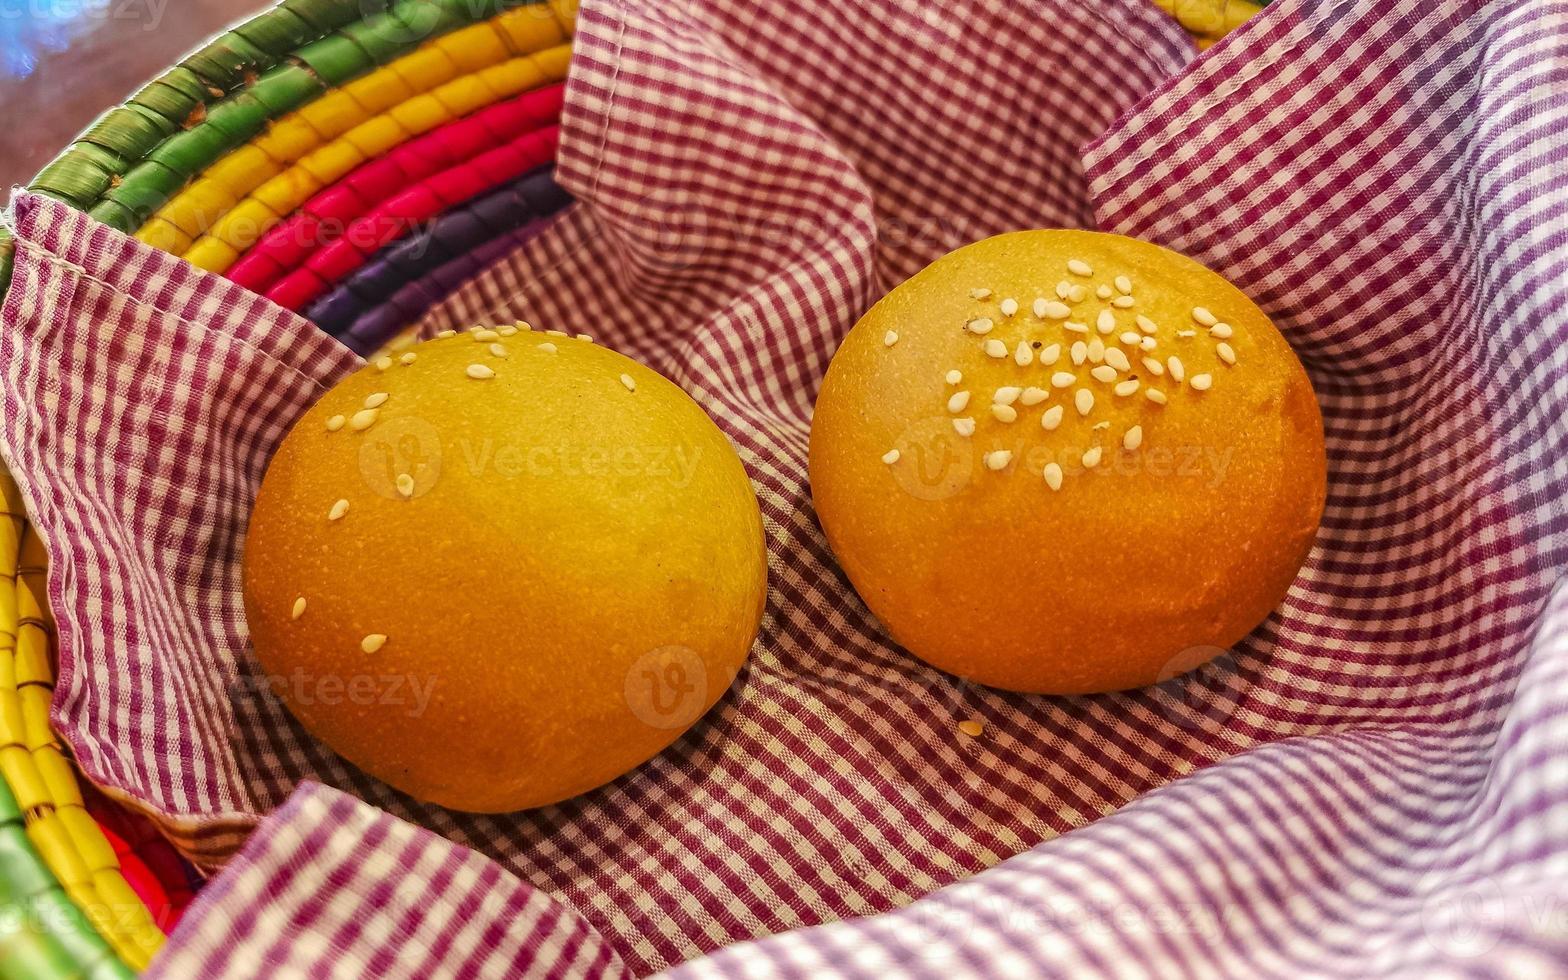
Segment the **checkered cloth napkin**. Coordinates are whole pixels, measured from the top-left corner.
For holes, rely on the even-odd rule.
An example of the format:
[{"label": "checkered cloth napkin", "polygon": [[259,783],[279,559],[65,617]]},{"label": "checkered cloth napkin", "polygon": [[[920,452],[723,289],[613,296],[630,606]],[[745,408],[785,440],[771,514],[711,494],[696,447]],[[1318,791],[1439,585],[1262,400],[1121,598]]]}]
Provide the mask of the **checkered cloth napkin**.
[{"label": "checkered cloth napkin", "polygon": [[[298,318],[33,196],[17,200],[18,265],[0,333],[0,446],[48,543],[62,657],[54,718],[91,777],[151,814],[196,861],[229,866],[186,915],[157,966],[165,975],[583,975],[936,977],[1069,974],[1322,976],[1562,975],[1568,960],[1568,598],[1558,591],[1568,556],[1568,0],[1284,0],[1198,60],[1174,25],[1137,0],[926,3],[862,0],[825,8],[752,0],[588,0],[582,11],[557,176],[584,203],[431,312],[425,329],[517,318],[590,331],[684,384],[733,438],[759,490],[769,533],[772,596],[749,667],[711,715],[661,756],[601,790],[538,812],[475,818],[420,804],[365,778],[305,735],[257,682],[237,596],[244,514],[271,449],[300,409],[357,362]],[[1090,223],[1184,250],[1227,275],[1271,314],[1307,364],[1323,406],[1330,461],[1329,502],[1316,547],[1282,606],[1245,641],[1206,668],[1147,691],[1075,699],[1005,695],[932,672],[889,644],[835,567],[811,512],[804,467],[811,400],[838,338],[881,291],[953,246],[1010,228]],[[954,733],[966,717],[986,722],[981,739]]]}]

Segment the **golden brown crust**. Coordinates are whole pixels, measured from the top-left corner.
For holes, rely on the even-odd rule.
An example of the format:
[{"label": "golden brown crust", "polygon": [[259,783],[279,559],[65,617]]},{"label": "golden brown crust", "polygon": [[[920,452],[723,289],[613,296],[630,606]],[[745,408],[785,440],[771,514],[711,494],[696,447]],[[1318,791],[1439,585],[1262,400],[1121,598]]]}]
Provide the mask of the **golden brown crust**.
[{"label": "golden brown crust", "polygon": [[[1264,313],[1221,277],[1177,253],[1121,236],[1075,231],[1033,231],[1004,235],[958,249],[889,293],[851,330],[833,361],[816,403],[809,471],[814,501],[831,546],[860,595],[897,641],[934,666],[987,684],[1026,692],[1081,693],[1143,686],[1190,668],[1239,640],[1277,606],[1310,548],[1324,504],[1326,478],[1321,419],[1306,373]],[[1090,378],[1091,363],[1071,364],[1071,343],[1097,339],[1126,353],[1129,364],[1111,384]],[[1050,393],[1008,424],[989,413],[997,388],[1032,386]],[[1064,322],[1083,323],[1088,333],[1074,333],[1053,315],[1035,317],[1035,297],[1053,301],[1063,280],[1089,289]],[[1220,362],[1217,338],[1193,317],[1200,305],[1231,327],[1235,366]],[[1117,308],[1094,292],[1123,274],[1133,283],[1131,308]],[[1140,333],[1139,313],[1154,323],[1156,348],[1146,352],[1122,333]],[[1002,471],[987,469],[985,455],[1000,449],[1014,454]],[[1082,387],[1095,399],[1089,416],[1079,416],[1073,394]],[[1051,461],[1064,470],[1060,491],[1053,491],[1042,474]],[[993,320],[991,333],[979,337],[963,326],[977,316]],[[1063,408],[1060,426],[1047,432],[1040,416],[1055,405]],[[1009,356],[999,360],[983,352],[988,339],[1002,339]],[[1037,358],[1054,343],[1061,346],[1060,362],[1043,368]],[[1141,426],[1142,445],[1128,452],[1121,442],[1132,426]],[[1012,356],[1022,339],[1037,360],[1021,367]],[[1178,355],[1187,381],[1177,386],[1165,362]],[[950,412],[947,400],[960,390],[971,392],[966,408]],[[972,437],[954,431],[955,417],[975,419]],[[1110,336],[1097,330],[1102,309],[1117,322]],[[1070,258],[1089,263],[1092,277],[1069,273]],[[1140,390],[1118,397],[1113,385],[1136,379]],[[1101,446],[1101,462],[1085,471],[1082,456]],[[1012,297],[1021,305],[1014,316],[1003,315],[999,301]],[[1169,396],[1162,407],[1145,397],[1152,385]],[[1051,384],[1057,371],[1076,375],[1066,389]],[[1165,373],[1156,378],[1141,360],[1156,357]],[[1206,373],[1210,390],[1194,391],[1191,381]],[[964,374],[957,386],[943,378],[950,369]]]},{"label": "golden brown crust", "polygon": [[[414,364],[359,370],[326,395],[297,424],[272,459],[253,513],[244,560],[246,611],[259,660],[304,725],[351,762],[417,797],[464,810],[496,812],[552,803],[602,784],[658,753],[719,698],[742,665],[761,619],[767,567],[758,505],[743,468],[722,433],[684,393],[653,371],[587,341],[524,332],[479,343],[467,334],[416,345]],[[369,429],[355,432],[351,418],[378,391],[389,395]],[[389,637],[373,654],[360,647],[370,633]],[[350,501],[346,515],[331,521],[328,513],[339,498]],[[495,378],[468,378],[471,363],[493,369]],[[405,497],[396,478],[412,475],[412,496]],[[334,414],[349,420],[337,431],[327,431]],[[293,605],[303,595],[306,610],[294,620]],[[489,342],[502,343],[506,357],[490,353]]]}]

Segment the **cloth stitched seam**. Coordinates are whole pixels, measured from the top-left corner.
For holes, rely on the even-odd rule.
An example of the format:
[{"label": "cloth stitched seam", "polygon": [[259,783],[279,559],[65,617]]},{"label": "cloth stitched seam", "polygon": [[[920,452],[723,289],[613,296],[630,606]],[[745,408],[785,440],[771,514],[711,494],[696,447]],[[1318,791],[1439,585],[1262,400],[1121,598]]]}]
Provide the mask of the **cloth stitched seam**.
[{"label": "cloth stitched seam", "polygon": [[34,242],[18,237],[16,243],[18,257],[24,254],[54,266],[74,272],[80,279],[93,284],[121,297],[141,309],[173,320],[229,346],[242,348],[269,362],[277,365],[315,389],[325,390],[331,386],[317,380],[259,347],[233,335],[195,322],[123,290],[94,275],[78,264],[70,262]]}]

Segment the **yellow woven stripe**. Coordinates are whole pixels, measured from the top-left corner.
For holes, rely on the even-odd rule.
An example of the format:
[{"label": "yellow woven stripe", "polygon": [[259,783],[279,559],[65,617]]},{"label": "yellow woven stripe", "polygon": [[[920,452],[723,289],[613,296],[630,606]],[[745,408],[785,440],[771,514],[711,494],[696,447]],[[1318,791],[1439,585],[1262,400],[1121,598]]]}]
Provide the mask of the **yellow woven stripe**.
[{"label": "yellow woven stripe", "polygon": [[1198,42],[1202,48],[1220,39],[1261,11],[1261,6],[1248,0],[1153,0],[1154,4],[1172,15]]},{"label": "yellow woven stripe", "polygon": [[0,772],[24,813],[26,833],[55,879],[120,958],[134,970],[143,970],[165,940],[154,919],[123,877],[117,856],[101,829],[86,810],[75,770],[52,730],[48,715],[54,678],[50,654],[53,626],[45,598],[46,556],[40,539],[25,526],[19,493],[9,475],[0,468]]},{"label": "yellow woven stripe", "polygon": [[[306,105],[273,123],[266,133],[235,154],[253,150],[273,163],[270,171],[251,160],[214,174],[215,167],[163,206],[153,217],[184,232],[192,239],[176,252],[212,271],[223,273],[234,259],[222,260],[231,250],[236,256],[255,242],[255,223],[229,224],[221,219],[253,196],[276,215],[287,215],[323,186],[331,184],[358,165],[431,128],[521,90],[497,88],[486,71],[510,59],[525,58],[562,46],[571,33],[571,22],[560,19],[562,4],[523,7],[432,40],[413,52]],[[136,236],[156,246],[175,241],[161,228]],[[436,93],[441,113],[419,97]],[[558,55],[541,59],[540,70],[563,59]],[[229,247],[216,249],[203,241],[208,235]],[[549,69],[542,78],[565,78]],[[292,172],[300,170],[310,176],[307,181]]]}]

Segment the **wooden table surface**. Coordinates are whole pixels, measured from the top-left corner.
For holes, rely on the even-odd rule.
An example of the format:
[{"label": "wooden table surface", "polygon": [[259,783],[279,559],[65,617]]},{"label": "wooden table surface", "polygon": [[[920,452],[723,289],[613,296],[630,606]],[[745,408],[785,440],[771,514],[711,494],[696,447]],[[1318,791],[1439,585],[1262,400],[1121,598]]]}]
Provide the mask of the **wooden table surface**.
[{"label": "wooden table surface", "polygon": [[266,0],[23,0],[0,6],[0,118],[6,131],[0,137],[0,190],[26,182],[102,112],[115,105],[212,36],[270,5]]}]

